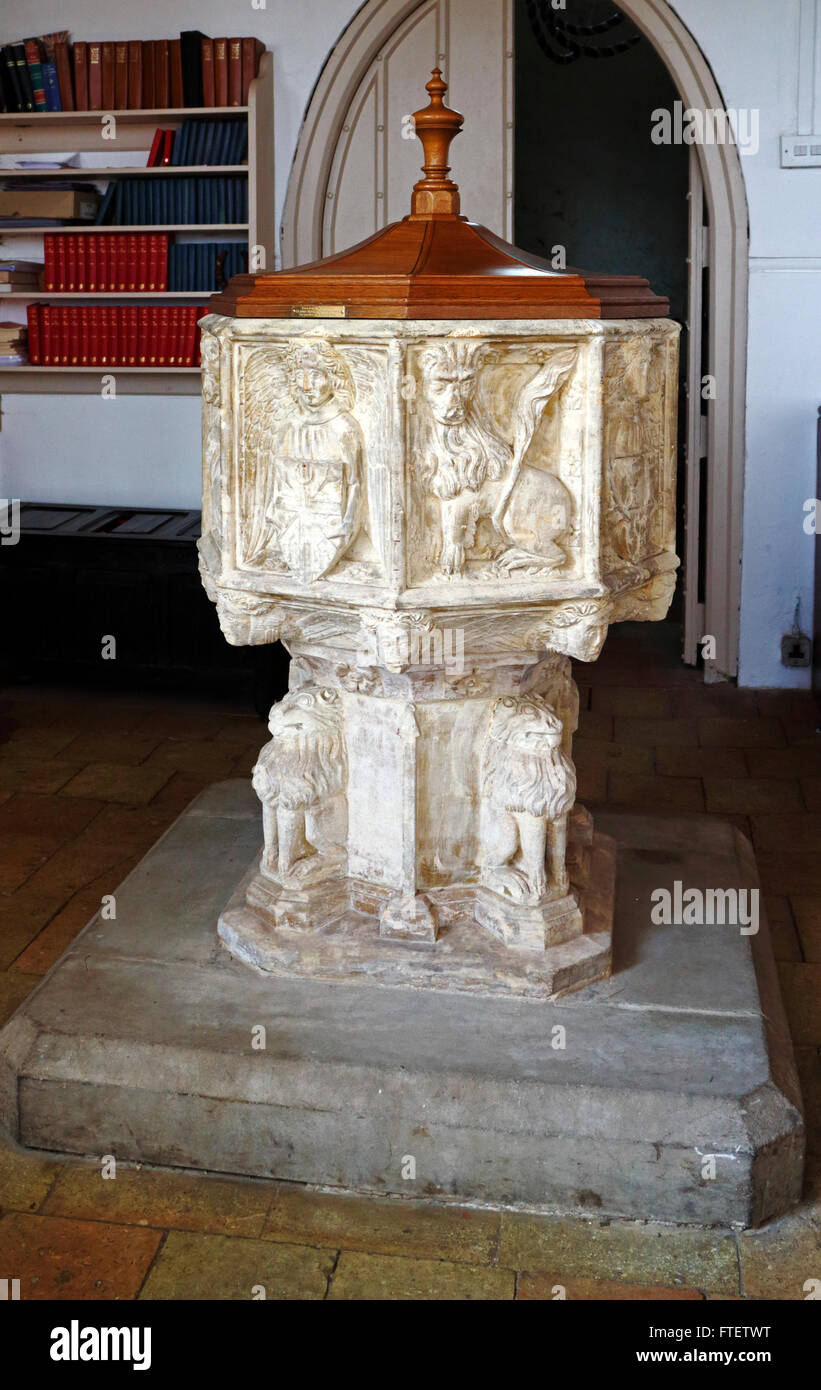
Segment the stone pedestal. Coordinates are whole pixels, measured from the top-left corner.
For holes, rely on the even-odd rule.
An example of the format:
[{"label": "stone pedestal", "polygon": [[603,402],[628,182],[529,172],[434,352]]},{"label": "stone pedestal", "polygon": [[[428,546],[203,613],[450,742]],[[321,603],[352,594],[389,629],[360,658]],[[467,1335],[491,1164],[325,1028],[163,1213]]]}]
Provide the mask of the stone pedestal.
[{"label": "stone pedestal", "polygon": [[[232,958],[215,937],[214,922],[240,910],[260,852],[257,800],[246,782],[229,782],[205,791],[117,890],[117,921],[94,920],[0,1034],[0,1120],[10,1135],[33,1149],[321,1184],[371,1193],[467,1200],[675,1222],[754,1225],[786,1211],[801,1195],[803,1128],[792,1054],[764,920],[757,936],[742,936],[736,926],[652,926],[651,893],[680,881],[693,888],[757,888],[751,850],[734,828],[708,817],[602,815],[599,820],[608,875],[618,859],[614,976],[546,1002],[540,972],[550,959],[556,972],[572,941],[540,953],[517,953],[465,920],[445,933],[434,949],[391,940],[376,947],[374,917],[354,912],[319,933],[277,932],[280,944],[262,972]],[[322,978],[337,946],[353,964],[359,942],[356,969]],[[449,992],[427,987],[436,969],[450,976]]]}]

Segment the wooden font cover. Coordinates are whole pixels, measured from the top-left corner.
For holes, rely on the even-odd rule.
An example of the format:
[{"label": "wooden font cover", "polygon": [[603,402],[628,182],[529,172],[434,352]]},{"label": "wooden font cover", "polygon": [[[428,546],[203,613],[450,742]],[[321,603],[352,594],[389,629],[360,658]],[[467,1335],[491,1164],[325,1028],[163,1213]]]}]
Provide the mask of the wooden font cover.
[{"label": "wooden font cover", "polygon": [[665,317],[669,312],[669,300],[655,295],[642,277],[594,274],[573,270],[557,271],[540,258],[525,253],[460,214],[459,190],[449,176],[449,145],[463,125],[463,117],[442,101],[447,88],[437,67],[426,87],[430,104],[414,114],[415,128],[424,148],[423,178],[414,185],[410,214],[344,252],[289,270],[236,276],[209,301],[211,312],[242,318],[297,317],[333,317],[387,319],[513,319]]}]

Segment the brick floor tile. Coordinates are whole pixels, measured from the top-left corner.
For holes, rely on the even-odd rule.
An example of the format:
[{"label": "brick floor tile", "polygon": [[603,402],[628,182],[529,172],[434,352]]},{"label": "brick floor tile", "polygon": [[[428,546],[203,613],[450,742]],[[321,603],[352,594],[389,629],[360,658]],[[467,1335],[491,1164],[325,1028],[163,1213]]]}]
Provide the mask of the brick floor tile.
[{"label": "brick floor tile", "polygon": [[749,771],[752,776],[794,778],[821,776],[821,749],[809,748],[805,749],[793,746],[788,748],[747,748],[745,755]]},{"label": "brick floor tile", "polygon": [[[82,891],[70,900],[33,939],[19,955],[10,967],[11,971],[43,976],[64,953],[100,908],[102,894],[95,889]],[[118,883],[112,883],[111,890],[116,887]]]},{"label": "brick floor tile", "polygon": [[143,762],[162,740],[162,735],[131,734],[124,732],[81,734],[67,746],[62,755],[66,759],[73,759],[81,765],[94,762],[135,765]]},{"label": "brick floor tile", "polygon": [[152,800],[151,807],[159,813],[172,819],[176,818],[195,797],[203,790],[212,783],[213,779],[207,776],[201,777],[191,773],[175,771],[170,778]]},{"label": "brick floor tile", "polygon": [[783,747],[785,743],[784,730],[779,720],[765,717],[743,718],[716,716],[701,716],[698,720],[699,743],[706,747]]},{"label": "brick floor tile", "polygon": [[717,812],[736,812],[747,815],[771,812],[804,812],[804,805],[798,782],[790,779],[774,778],[728,777],[705,775],[704,782],[707,810]]},{"label": "brick floor tile", "polygon": [[782,995],[793,1040],[797,1046],[821,1047],[821,964],[780,962],[778,968]]},{"label": "brick floor tile", "polygon": [[577,800],[584,804],[591,803],[605,803],[607,799],[607,774],[605,768],[587,767],[577,767]]},{"label": "brick floor tile", "polygon": [[520,1301],[529,1300],[551,1301],[561,1298],[571,1301],[703,1301],[703,1294],[695,1289],[673,1288],[656,1285],[644,1285],[582,1278],[568,1279],[563,1282],[555,1275],[523,1272],[518,1278],[517,1297]]},{"label": "brick floor tile", "polygon": [[7,896],[0,896],[0,970],[6,969],[38,934],[63,905],[64,894],[60,891],[51,894],[33,891],[25,885],[17,891]]},{"label": "brick floor tile", "polygon": [[615,740],[620,743],[641,745],[646,747],[665,746],[694,746],[698,743],[697,724],[694,719],[648,719],[624,717],[615,718]]},{"label": "brick floor tile", "polygon": [[503,1211],[499,1263],[503,1267],[535,1272],[550,1271],[560,1283],[573,1278],[613,1279],[633,1284],[657,1284],[667,1286],[739,1293],[737,1255],[732,1233],[691,1227],[672,1227],[655,1223],[613,1221],[600,1223],[571,1218],[543,1217],[528,1213]]},{"label": "brick floor tile", "polygon": [[114,1178],[103,1179],[99,1166],[88,1164],[73,1164],[65,1167],[42,1209],[46,1214],[160,1228],[173,1228],[234,1236],[259,1237],[274,1190],[272,1184],[170,1172],[147,1168],[136,1169],[119,1165]]},{"label": "brick floor tile", "polygon": [[633,773],[653,773],[653,749],[635,745],[620,744],[578,737],[573,741],[573,758],[577,769],[602,770],[614,770]]},{"label": "brick floor tile", "polygon": [[796,893],[791,895],[790,899],[804,958],[808,962],[821,963],[821,897]]},{"label": "brick floor tile", "polygon": [[100,801],[130,804],[147,804],[174,774],[169,767],[134,766],[101,762],[89,764],[64,786],[61,794],[66,797],[94,797]]},{"label": "brick floor tile", "polygon": [[75,799],[68,805],[60,797],[20,792],[9,799],[0,810],[0,838],[8,832],[20,835],[31,835],[51,842],[54,848],[79,834],[98,814],[103,808],[103,802],[98,799]]},{"label": "brick floor tile", "polygon": [[49,794],[54,794],[80,770],[80,764],[63,759],[46,759],[36,760],[28,758],[11,759],[5,758],[0,752],[0,793],[22,791]]},{"label": "brick floor tile", "polygon": [[817,853],[793,853],[782,851],[767,851],[756,849],[756,863],[762,887],[766,892],[781,895],[803,894],[821,894],[821,856]]},{"label": "brick floor tile", "polygon": [[248,716],[238,716],[228,721],[220,728],[215,736],[215,741],[232,743],[242,745],[255,745],[259,747],[270,737],[265,720],[250,715]]},{"label": "brick floor tile", "polygon": [[733,685],[725,684],[710,686],[698,684],[692,688],[677,690],[672,693],[672,716],[677,717],[729,717],[736,719],[742,716],[757,717],[760,712],[757,707],[754,690],[740,690]]},{"label": "brick floor tile", "polygon": [[2,745],[3,756],[9,758],[44,759],[57,757],[75,737],[75,730],[67,725],[51,727],[28,727],[15,730]]},{"label": "brick floor tile", "polygon": [[807,1150],[811,1153],[821,1155],[821,1053],[818,1048],[796,1046],[795,1054],[804,1105],[807,1136]]},{"label": "brick floor tile", "polygon": [[785,1300],[805,1300],[807,1292],[805,1285],[809,1279],[821,1280],[821,1240],[818,1229],[799,1214],[791,1214],[757,1231],[747,1231],[739,1235],[739,1250],[743,1291],[750,1297]]},{"label": "brick floor tile", "polygon": [[208,776],[212,781],[228,777],[237,751],[229,744],[217,744],[212,742],[168,739],[160,743],[145,763],[144,767],[160,767],[194,773],[201,776]]},{"label": "brick floor tile", "polygon": [[697,778],[673,777],[668,778],[650,775],[640,775],[611,771],[608,776],[609,802],[615,805],[625,805],[650,809],[672,809],[686,811],[704,811],[704,802],[701,781]]},{"label": "brick floor tile", "polygon": [[0,973],[0,1028],[4,1025],[13,1015],[28,995],[40,982],[40,977],[31,973],[4,971]]},{"label": "brick floor tile", "polygon": [[708,749],[690,747],[660,746],[655,749],[655,770],[661,775],[688,777],[710,775],[718,777],[745,777],[747,773],[744,751],[738,748]]},{"label": "brick floor tile", "polygon": [[263,1236],[269,1239],[341,1249],[367,1251],[380,1254],[397,1254],[417,1258],[427,1257],[471,1264],[486,1264],[492,1262],[499,1236],[499,1213],[441,1204],[321,1193],[292,1184],[282,1185],[278,1189],[265,1223]]},{"label": "brick floor tile", "polygon": [[796,962],[801,962],[804,958],[793,914],[788,897],[764,894],[764,907],[771,934],[775,959]]},{"label": "brick floor tile", "polygon": [[599,741],[610,741],[613,736],[613,718],[611,714],[594,711],[582,711],[579,717],[578,736]]},{"label": "brick floor tile", "polygon": [[161,1241],[161,1232],[131,1227],[34,1215],[11,1213],[0,1220],[0,1246],[3,1266],[21,1280],[21,1299],[90,1300],[134,1299]]},{"label": "brick floor tile", "polygon": [[515,1292],[515,1277],[513,1271],[434,1260],[411,1259],[395,1256],[342,1251],[331,1281],[328,1296],[329,1300],[355,1300],[378,1301],[413,1300],[436,1301],[513,1300]]},{"label": "brick floor tile", "polygon": [[[5,1138],[0,1138],[0,1216],[7,1211],[27,1212],[36,1211],[47,1196],[61,1169],[62,1164],[18,1149]],[[6,1273],[1,1277],[10,1277]]]},{"label": "brick floor tile", "polygon": [[591,705],[593,712],[605,715],[612,715],[666,719],[672,717],[672,695],[665,690],[612,686],[613,687],[593,687]]},{"label": "brick floor tile", "polygon": [[170,1232],[140,1294],[140,1300],[252,1300],[261,1285],[268,1300],[320,1300],[324,1298],[334,1259],[332,1252],[256,1239],[175,1231]]},{"label": "brick floor tile", "polygon": [[821,854],[821,814],[805,812],[794,813],[756,814],[751,816],[756,848],[766,852],[777,852],[782,851],[799,854]]},{"label": "brick floor tile", "polygon": [[808,810],[815,812],[821,812],[821,776],[808,776],[801,779],[801,787],[805,804]]}]

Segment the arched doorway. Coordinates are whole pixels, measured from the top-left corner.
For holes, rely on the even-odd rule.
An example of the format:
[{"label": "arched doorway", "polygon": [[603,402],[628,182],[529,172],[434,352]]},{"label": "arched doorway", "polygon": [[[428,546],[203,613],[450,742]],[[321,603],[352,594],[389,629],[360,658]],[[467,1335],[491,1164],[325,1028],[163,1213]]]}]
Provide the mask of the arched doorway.
[{"label": "arched doorway", "polygon": [[[451,81],[453,103],[470,118],[471,103],[479,105],[483,131],[482,159],[464,160],[458,172],[470,213],[510,238],[513,191],[513,0],[366,0],[332,51],[320,75],[306,113],[290,179],[283,220],[282,259],[285,266],[312,260],[358,238],[404,212],[396,208],[392,186],[407,188],[419,163],[411,142],[387,141],[404,114],[417,104],[418,75],[434,57]],[[686,496],[684,658],[694,663],[704,634],[714,637],[715,657],[704,663],[707,679],[731,678],[737,673],[741,576],[748,264],[747,209],[739,155],[733,144],[703,144],[691,150],[687,362],[688,395],[684,467]],[[618,7],[652,44],[669,71],[684,108],[722,109],[724,104],[707,59],[666,0],[619,0]],[[702,400],[701,379],[706,372],[717,382],[714,398]],[[458,72],[459,55],[469,49],[471,81]],[[696,587],[701,550],[702,584]]]}]

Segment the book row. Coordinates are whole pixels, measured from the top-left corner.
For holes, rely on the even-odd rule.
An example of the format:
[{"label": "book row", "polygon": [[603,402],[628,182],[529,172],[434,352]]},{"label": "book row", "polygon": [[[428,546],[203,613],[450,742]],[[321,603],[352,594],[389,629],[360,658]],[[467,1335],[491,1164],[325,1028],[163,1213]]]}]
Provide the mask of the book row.
[{"label": "book row", "polygon": [[147,110],[190,107],[247,105],[250,85],[257,73],[264,44],[252,37],[211,39],[199,30],[183,31],[178,39],[76,42],[71,46],[67,30],[10,44],[0,48],[0,96],[4,110],[11,112]]},{"label": "book row", "polygon": [[199,319],[209,310],[196,306],[122,306],[116,305],[82,306],[35,304],[27,306],[27,319],[29,362],[34,366],[178,367],[199,365]]},{"label": "book row", "polygon": [[174,292],[212,292],[223,288],[231,277],[248,270],[248,254],[247,245],[243,243],[194,242],[171,245],[168,254],[168,290]]},{"label": "book row", "polygon": [[147,161],[147,167],[207,165],[237,165],[246,161],[248,149],[248,127],[245,118],[234,119],[224,118],[212,121],[191,119],[184,121],[179,131],[158,129],[155,133]]},{"label": "book row", "polygon": [[67,292],[160,292],[168,289],[168,258],[169,236],[163,233],[77,234],[45,233],[44,238],[44,287],[46,291]]},{"label": "book row", "polygon": [[246,222],[248,217],[248,190],[245,175],[224,175],[209,177],[172,177],[161,179],[124,178],[110,181],[96,215],[96,226],[111,225],[237,224]]}]

